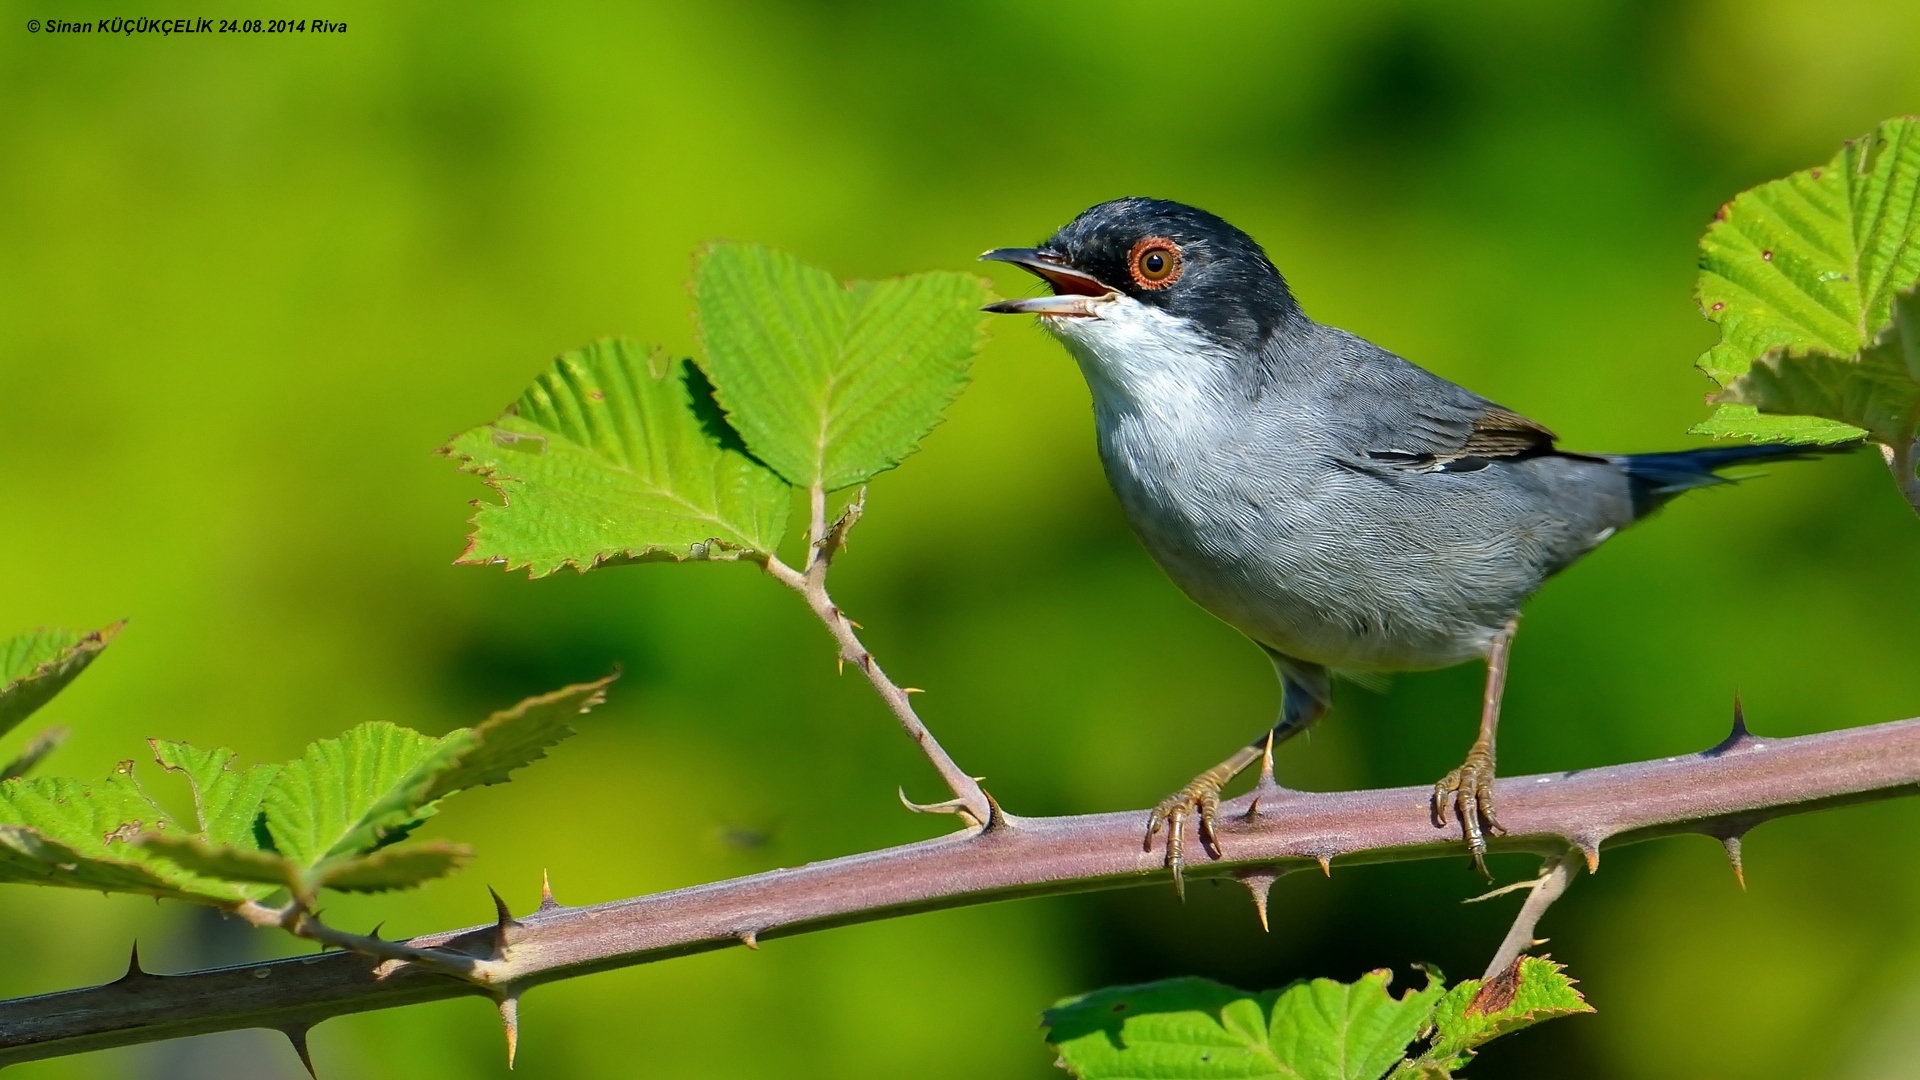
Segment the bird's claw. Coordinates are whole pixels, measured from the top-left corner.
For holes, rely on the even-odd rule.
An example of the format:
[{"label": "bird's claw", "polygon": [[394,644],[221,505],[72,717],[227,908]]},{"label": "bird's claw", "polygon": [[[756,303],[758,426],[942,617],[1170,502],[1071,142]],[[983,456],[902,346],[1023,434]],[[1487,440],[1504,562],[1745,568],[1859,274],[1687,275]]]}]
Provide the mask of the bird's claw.
[{"label": "bird's claw", "polygon": [[1433,823],[1436,828],[1445,828],[1451,817],[1460,823],[1473,863],[1481,875],[1490,878],[1483,859],[1487,851],[1486,838],[1507,832],[1496,819],[1494,799],[1495,761],[1492,752],[1477,747],[1470,751],[1462,765],[1452,771],[1435,786],[1431,806]]},{"label": "bird's claw", "polygon": [[1143,846],[1151,851],[1154,839],[1163,823],[1168,829],[1165,865],[1171,870],[1176,893],[1184,900],[1183,845],[1187,820],[1197,812],[1199,840],[1217,857],[1221,850],[1217,833],[1217,820],[1221,789],[1226,780],[1214,770],[1200,776],[1156,806],[1149,814]]}]

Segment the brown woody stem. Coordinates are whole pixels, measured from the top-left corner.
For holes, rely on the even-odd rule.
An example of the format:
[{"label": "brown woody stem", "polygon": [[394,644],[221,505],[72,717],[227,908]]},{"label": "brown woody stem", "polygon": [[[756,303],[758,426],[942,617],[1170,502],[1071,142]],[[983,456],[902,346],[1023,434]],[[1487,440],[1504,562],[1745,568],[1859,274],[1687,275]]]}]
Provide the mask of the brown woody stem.
[{"label": "brown woody stem", "polygon": [[1529,895],[1486,970],[1483,979],[1490,980],[1503,971],[1537,943],[1534,935],[1539,921],[1549,906],[1563,894],[1578,871],[1579,863],[1575,852],[1569,850],[1548,858],[1538,879],[1527,885]]},{"label": "brown woody stem", "polygon": [[917,715],[907,691],[894,683],[859,639],[852,623],[833,601],[824,584],[835,554],[845,545],[847,535],[864,509],[864,490],[830,526],[825,519],[825,495],[817,486],[810,494],[811,520],[808,555],[803,570],[795,570],[773,556],[766,557],[765,568],[772,577],[799,593],[837,641],[839,663],[859,669],[944,780],[955,798],[928,808],[959,813],[976,825],[990,820],[989,801],[976,780],[957,765]]},{"label": "brown woody stem", "polygon": [[257,927],[277,928],[327,947],[352,951],[377,960],[416,965],[485,986],[495,981],[489,976],[491,961],[485,958],[437,949],[416,947],[408,943],[383,939],[375,935],[356,935],[327,925],[301,902],[292,900],[284,907],[274,907],[247,900],[231,909],[231,913]]},{"label": "brown woody stem", "polygon": [[[353,953],[335,953],[169,976],[136,974],[108,985],[0,1002],[0,1065],[247,1026],[300,1030],[330,1017],[464,995],[511,996],[542,983],[741,944],[918,912],[1022,897],[1141,885],[1166,880],[1163,860],[1140,846],[1142,810],[1072,817],[1024,819],[996,812],[992,823],[923,842],[585,908],[545,907],[514,922],[511,949],[488,965],[492,991],[464,979]],[[1757,739],[1740,728],[1725,743],[1697,754],[1605,768],[1501,780],[1497,795],[1509,834],[1489,839],[1490,850],[1558,857],[1574,849],[1596,859],[1599,848],[1690,831],[1725,839],[1771,817],[1916,792],[1920,779],[1920,718],[1795,738]],[[1219,822],[1227,857],[1188,864],[1191,878],[1243,874],[1253,868],[1298,869],[1332,858],[1349,864],[1462,856],[1458,840],[1430,824],[1426,789],[1412,787],[1339,793],[1263,792],[1260,814],[1247,815],[1248,795],[1224,804]],[[501,928],[491,925],[417,937],[405,946],[490,957]]]}]

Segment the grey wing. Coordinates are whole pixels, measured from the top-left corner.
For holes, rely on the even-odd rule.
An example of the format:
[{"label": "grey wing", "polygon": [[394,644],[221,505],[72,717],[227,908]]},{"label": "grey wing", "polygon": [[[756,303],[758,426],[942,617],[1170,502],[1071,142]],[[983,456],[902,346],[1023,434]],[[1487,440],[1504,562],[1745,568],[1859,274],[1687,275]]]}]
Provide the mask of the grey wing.
[{"label": "grey wing", "polygon": [[1371,343],[1337,330],[1340,359],[1328,373],[1331,413],[1351,423],[1341,440],[1349,455],[1339,464],[1373,470],[1466,472],[1485,468],[1489,463],[1557,453],[1554,432],[1527,417],[1496,404]]},{"label": "grey wing", "polygon": [[1526,592],[1635,519],[1625,476],[1610,459],[1558,450],[1554,433],[1540,424],[1439,377],[1384,349],[1342,332],[1345,347],[1343,384],[1364,397],[1353,400],[1346,415],[1365,418],[1336,445],[1331,463],[1344,471],[1365,475],[1405,494],[1427,529],[1433,529],[1433,510],[1444,505],[1465,534],[1450,537],[1456,562],[1493,534],[1518,547],[1502,556],[1526,567]]}]

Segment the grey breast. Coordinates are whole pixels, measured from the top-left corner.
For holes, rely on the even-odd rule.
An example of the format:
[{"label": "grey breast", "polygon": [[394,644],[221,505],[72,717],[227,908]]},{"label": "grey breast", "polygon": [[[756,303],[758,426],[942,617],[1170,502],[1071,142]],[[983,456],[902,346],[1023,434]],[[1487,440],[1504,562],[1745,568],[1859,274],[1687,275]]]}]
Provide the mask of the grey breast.
[{"label": "grey breast", "polygon": [[1484,400],[1350,334],[1319,327],[1328,335],[1298,356],[1275,357],[1257,393],[1210,421],[1168,426],[1121,412],[1101,416],[1101,451],[1109,476],[1135,530],[1176,583],[1202,606],[1255,639],[1291,657],[1349,670],[1411,670],[1449,665],[1483,654],[1488,642],[1543,581],[1632,520],[1625,478],[1607,462],[1552,455],[1497,461],[1463,472],[1394,465],[1391,451],[1418,451],[1446,438],[1449,411],[1485,409]]}]

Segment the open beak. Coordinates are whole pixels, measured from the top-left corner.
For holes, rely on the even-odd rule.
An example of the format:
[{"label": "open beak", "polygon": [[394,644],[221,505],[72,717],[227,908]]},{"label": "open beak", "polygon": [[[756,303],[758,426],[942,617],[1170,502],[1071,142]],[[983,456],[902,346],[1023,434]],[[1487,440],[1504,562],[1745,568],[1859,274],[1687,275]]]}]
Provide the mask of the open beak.
[{"label": "open beak", "polygon": [[1045,280],[1054,290],[1056,295],[1000,301],[982,308],[987,312],[1009,314],[1033,314],[1066,317],[1090,317],[1096,315],[1095,302],[1115,295],[1116,291],[1091,275],[1068,266],[1058,254],[1043,249],[1027,248],[1002,248],[986,252],[978,258],[983,261],[998,261],[1013,264]]}]

